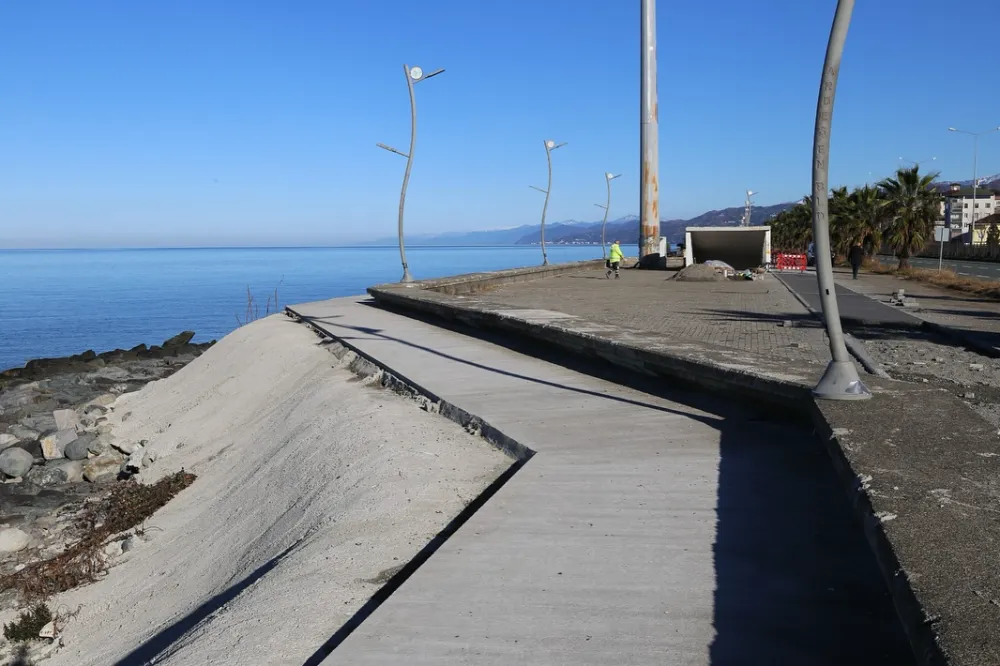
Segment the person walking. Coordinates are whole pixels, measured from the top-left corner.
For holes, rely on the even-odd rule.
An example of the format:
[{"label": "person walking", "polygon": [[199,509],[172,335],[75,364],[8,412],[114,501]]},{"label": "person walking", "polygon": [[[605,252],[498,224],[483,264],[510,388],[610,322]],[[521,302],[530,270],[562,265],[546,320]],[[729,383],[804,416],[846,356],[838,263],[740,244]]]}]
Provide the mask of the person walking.
[{"label": "person walking", "polygon": [[864,251],[860,241],[856,241],[849,250],[848,258],[851,266],[854,280],[858,280],[858,274],[864,258]]},{"label": "person walking", "polygon": [[619,279],[619,267],[624,257],[619,245],[619,241],[615,239],[609,250],[609,256],[606,265],[606,279],[610,279],[612,272],[614,274],[615,279]]}]

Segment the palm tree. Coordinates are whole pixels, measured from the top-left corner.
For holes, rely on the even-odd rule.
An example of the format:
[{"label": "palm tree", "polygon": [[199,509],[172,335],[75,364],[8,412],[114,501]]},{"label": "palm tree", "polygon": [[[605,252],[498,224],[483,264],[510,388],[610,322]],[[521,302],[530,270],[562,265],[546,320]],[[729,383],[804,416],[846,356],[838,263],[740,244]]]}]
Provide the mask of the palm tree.
[{"label": "palm tree", "polygon": [[846,187],[841,187],[832,190],[828,206],[830,221],[831,246],[834,251],[841,254],[846,254],[854,240],[854,220],[853,203]]},{"label": "palm tree", "polygon": [[812,210],[810,198],[806,197],[801,202],[775,216],[769,223],[772,229],[772,246],[786,251],[804,251],[812,235]]},{"label": "palm tree", "polygon": [[911,168],[898,170],[895,177],[882,180],[878,185],[885,201],[887,222],[885,239],[892,248],[899,261],[898,267],[900,270],[909,268],[909,260],[913,253],[921,250],[926,246],[931,234],[935,220],[939,217],[941,195],[931,187],[938,173],[920,175],[918,165]]},{"label": "palm tree", "polygon": [[877,253],[882,245],[884,228],[886,219],[886,203],[878,187],[872,187],[866,184],[865,186],[854,190],[851,195],[853,220],[852,229],[854,240],[860,242],[869,254]]}]

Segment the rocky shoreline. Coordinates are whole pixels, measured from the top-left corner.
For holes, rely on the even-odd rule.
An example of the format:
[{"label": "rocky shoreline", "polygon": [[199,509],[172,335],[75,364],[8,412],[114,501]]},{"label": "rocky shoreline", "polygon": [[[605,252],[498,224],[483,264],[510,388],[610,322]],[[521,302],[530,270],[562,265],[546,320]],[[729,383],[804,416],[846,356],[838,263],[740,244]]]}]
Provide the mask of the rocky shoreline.
[{"label": "rocky shoreline", "polygon": [[[56,555],[72,537],[73,518],[89,498],[105,493],[117,480],[127,478],[152,459],[143,450],[145,442],[117,441],[106,418],[119,395],[139,390],[148,383],[172,375],[215,343],[192,343],[194,332],[185,331],[156,346],[140,345],[128,350],[119,349],[99,354],[91,351],[65,358],[39,359],[28,362],[25,366],[0,372],[0,577],[16,572],[27,564]],[[8,606],[11,599],[2,599],[2,606]]]}]

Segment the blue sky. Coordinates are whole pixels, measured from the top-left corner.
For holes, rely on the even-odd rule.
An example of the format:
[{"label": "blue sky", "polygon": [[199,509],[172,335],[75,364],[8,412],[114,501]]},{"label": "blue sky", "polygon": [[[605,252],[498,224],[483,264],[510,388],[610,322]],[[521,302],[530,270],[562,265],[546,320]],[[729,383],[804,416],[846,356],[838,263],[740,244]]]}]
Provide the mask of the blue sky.
[{"label": "blue sky", "polygon": [[[543,196],[527,185],[545,185],[544,138],[570,142],[553,154],[555,177],[548,219],[599,219],[606,170],[624,174],[615,184],[612,218],[638,211],[639,0],[308,0],[235,2],[218,0],[51,0],[0,3],[0,246],[333,243],[393,235],[404,159],[375,148],[376,141],[406,148],[409,120],[403,62],[447,72],[418,86],[419,140],[407,207],[408,231],[419,232],[506,227],[537,221]],[[658,21],[662,217],[675,219],[741,203],[745,188],[757,190],[760,205],[795,199],[809,190],[809,156],[817,85],[835,0],[717,0],[713,2],[660,2]],[[1000,86],[994,85],[997,55],[988,30],[975,42],[964,39],[963,17],[982,15],[982,1],[864,0],[857,3],[838,90],[831,164],[831,183],[856,185],[893,171],[900,156],[933,162],[946,178],[971,178],[972,140],[945,131],[951,125],[977,130],[1000,124]],[[980,140],[980,174],[1000,172],[1000,134]]]}]

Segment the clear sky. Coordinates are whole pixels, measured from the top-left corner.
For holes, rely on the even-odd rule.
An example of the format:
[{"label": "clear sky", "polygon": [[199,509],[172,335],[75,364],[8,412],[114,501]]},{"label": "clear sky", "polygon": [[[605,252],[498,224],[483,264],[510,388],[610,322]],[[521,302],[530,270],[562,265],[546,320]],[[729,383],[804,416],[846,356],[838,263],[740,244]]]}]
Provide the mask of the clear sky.
[{"label": "clear sky", "polygon": [[[419,232],[506,227],[537,221],[543,197],[527,185],[545,186],[544,138],[570,142],[553,154],[555,176],[548,220],[599,219],[606,170],[618,172],[611,218],[638,212],[639,0],[47,0],[0,4],[0,246],[33,245],[335,243],[394,234],[403,159],[374,147],[378,141],[406,149],[410,121],[402,63],[448,71],[417,86],[420,131],[407,208],[408,231]],[[835,0],[716,0],[712,2],[659,2],[658,19],[662,218],[690,217],[710,209],[739,205],[748,186],[762,205],[798,198],[809,189],[809,160],[816,91]],[[946,179],[971,178],[972,139],[947,132],[948,125],[979,131],[1000,124],[1000,86],[996,82],[996,22],[981,0],[859,0],[847,44],[834,120],[831,183],[855,185],[888,174],[905,158],[933,162]],[[1000,134],[980,139],[979,174],[1000,172]]]}]

